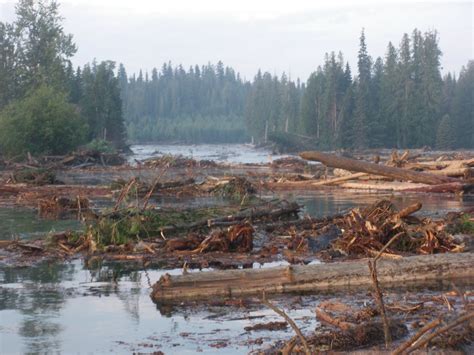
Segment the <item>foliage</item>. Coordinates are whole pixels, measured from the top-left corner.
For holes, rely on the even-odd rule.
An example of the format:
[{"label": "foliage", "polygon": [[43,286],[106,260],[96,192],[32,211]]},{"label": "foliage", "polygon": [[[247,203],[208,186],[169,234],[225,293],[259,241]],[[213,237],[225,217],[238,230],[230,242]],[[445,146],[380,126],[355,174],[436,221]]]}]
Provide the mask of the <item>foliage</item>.
[{"label": "foliage", "polygon": [[[54,0],[19,0],[16,6],[16,19],[11,23],[0,22],[0,111],[14,101],[26,100],[26,96],[43,87],[48,87],[59,92],[66,92],[66,100],[80,107],[78,111],[88,122],[87,140],[98,138],[106,139],[118,147],[123,147],[125,143],[125,126],[123,121],[119,82],[114,73],[114,63],[109,61],[85,66],[84,71],[74,71],[70,60],[77,50],[71,34],[65,34],[62,23],[63,19],[59,13],[59,3]],[[40,132],[35,136],[49,138],[43,142],[32,142],[27,148],[37,152],[65,152],[76,146],[78,141],[82,141],[83,135],[82,127],[77,133],[77,137],[66,143],[63,148],[52,139],[60,133],[57,126],[55,132]],[[32,132],[18,132],[1,144],[13,152],[26,147],[26,140]],[[51,127],[46,114],[35,118],[36,125],[40,128]],[[76,125],[77,112],[70,116],[72,122],[66,124],[64,130],[68,130]],[[16,122],[22,124],[17,126],[18,131],[24,128],[31,129],[30,123]],[[5,115],[18,115],[11,105]],[[18,136],[23,136],[23,141],[14,142]],[[21,115],[34,115],[23,110]],[[9,120],[4,117],[4,124]],[[70,138],[68,132],[65,137]]]},{"label": "foliage", "polygon": [[89,125],[88,140],[99,139],[110,141],[117,148],[123,148],[125,145],[125,126],[122,111],[122,103],[120,95],[120,90],[119,81],[114,72],[115,67],[115,63],[111,61],[104,61],[98,64],[94,62],[90,65],[84,66],[83,70],[76,73],[75,82],[79,84],[80,88],[76,93],[78,103],[81,109],[81,113],[85,118]]},{"label": "foliage", "polygon": [[323,65],[318,67],[305,84],[292,80],[284,74],[280,77],[259,70],[252,82],[245,82],[231,69],[222,64],[192,67],[187,71],[180,66],[174,67],[169,63],[163,65],[161,70],[153,69],[150,79],[148,73],[128,77],[124,67],[119,67],[118,78],[124,103],[124,115],[131,140],[151,141],[220,142],[238,142],[251,138],[254,143],[267,142],[268,138],[288,137],[292,134],[312,137],[318,149],[359,148],[417,148],[427,146],[434,147],[439,139],[437,132],[443,131],[442,117],[447,114],[451,119],[452,148],[474,147],[474,124],[472,100],[474,68],[472,60],[460,73],[458,81],[451,74],[442,79],[440,71],[441,52],[438,46],[438,35],[436,31],[421,32],[415,28],[411,35],[404,33],[398,49],[390,42],[385,57],[373,60],[369,54],[365,33],[361,34],[356,75],[352,76],[351,69],[341,53],[326,54]]},{"label": "foliage", "polygon": [[450,226],[449,231],[454,234],[467,234],[474,235],[474,221],[470,215],[468,214],[464,214],[459,218],[453,226]]},{"label": "foliage", "polygon": [[148,142],[155,141],[197,143],[242,143],[248,141],[248,136],[241,117],[225,116],[208,117],[194,116],[196,117],[185,116],[174,119],[159,120],[155,121],[149,117],[145,116],[133,122],[129,123],[127,128],[129,137],[135,141]]},{"label": "foliage", "polygon": [[436,141],[436,146],[438,149],[445,150],[453,149],[455,145],[454,136],[454,127],[449,115],[444,115],[439,124],[437,132]]},{"label": "foliage", "polygon": [[241,142],[247,140],[243,118],[243,105],[247,89],[239,76],[230,67],[225,67],[220,61],[217,65],[195,66],[186,71],[182,66],[173,67],[171,63],[164,63],[160,71],[156,68],[152,70],[151,78],[140,71],[138,77],[134,75],[128,77],[123,64],[119,66],[118,74],[123,102],[123,109],[130,139],[134,141],[140,140],[151,141],[181,141],[197,143],[210,142]]},{"label": "foliage", "polygon": [[85,144],[85,149],[92,151],[94,151],[107,154],[111,154],[116,153],[116,150],[110,142],[105,140],[99,139],[94,139],[86,145]]},{"label": "foliage", "polygon": [[0,89],[0,109],[13,100],[22,98],[30,91],[43,85],[47,85],[60,89],[64,88],[66,68],[69,63],[69,59],[74,55],[77,50],[72,40],[72,35],[64,33],[62,25],[62,18],[59,13],[59,4],[54,0],[19,0],[16,6],[16,19],[12,24],[0,23]]},{"label": "foliage", "polygon": [[185,226],[192,223],[209,219],[218,216],[223,213],[221,208],[206,208],[200,209],[178,210],[166,209],[168,210],[157,210],[151,209],[143,211],[133,208],[103,215],[95,224],[89,227],[88,234],[91,234],[93,239],[98,246],[117,245],[122,245],[131,241],[135,241],[152,237],[160,236],[163,227],[168,226]]},{"label": "foliage", "polygon": [[87,126],[81,118],[73,105],[68,103],[65,95],[47,86],[42,86],[27,95],[24,99],[12,102],[0,114],[0,146],[5,155],[12,156],[28,153],[34,154],[64,154],[74,149],[84,141]]}]

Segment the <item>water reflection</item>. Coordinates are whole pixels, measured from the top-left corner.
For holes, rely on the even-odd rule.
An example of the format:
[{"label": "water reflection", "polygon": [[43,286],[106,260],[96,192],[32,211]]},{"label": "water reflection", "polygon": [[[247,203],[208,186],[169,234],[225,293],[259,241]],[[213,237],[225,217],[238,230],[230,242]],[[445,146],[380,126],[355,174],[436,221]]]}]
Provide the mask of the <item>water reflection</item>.
[{"label": "water reflection", "polygon": [[316,192],[297,196],[293,195],[282,195],[282,197],[294,199],[304,206],[303,213],[310,215],[316,218],[333,215],[337,213],[343,213],[354,207],[361,207],[370,205],[381,199],[387,199],[393,202],[399,208],[403,208],[418,201],[423,204],[422,210],[416,213],[421,216],[431,216],[442,215],[448,212],[454,211],[458,211],[474,207],[474,196],[457,196],[438,194],[380,194],[358,193],[343,191],[335,191],[330,193],[326,192]]},{"label": "water reflection", "polygon": [[[64,286],[64,282],[72,279],[75,272],[75,264],[45,264],[35,268],[7,269],[0,271],[0,280],[2,284],[0,291],[0,309],[2,329],[6,321],[12,316],[18,320],[16,333],[23,339],[24,347],[23,352],[36,353],[41,353],[61,350],[61,341],[58,335],[64,328],[57,319],[66,301],[67,291]],[[14,312],[6,312],[7,316],[4,315],[4,311],[16,311]],[[2,338],[6,336],[2,330]],[[12,285],[6,288],[2,285]]]},{"label": "water reflection", "polygon": [[40,236],[54,230],[59,231],[70,229],[77,229],[81,228],[81,223],[76,220],[55,220],[43,219],[38,216],[37,212],[28,209],[12,208],[0,208],[0,240],[8,240],[16,237],[25,238],[30,238]]}]

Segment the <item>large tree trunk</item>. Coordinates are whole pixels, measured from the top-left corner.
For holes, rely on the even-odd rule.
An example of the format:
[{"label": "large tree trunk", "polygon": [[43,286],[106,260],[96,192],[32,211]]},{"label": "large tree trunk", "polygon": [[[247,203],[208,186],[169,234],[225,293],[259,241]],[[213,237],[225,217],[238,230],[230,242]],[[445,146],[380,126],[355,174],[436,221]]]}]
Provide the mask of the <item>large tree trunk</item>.
[{"label": "large tree trunk", "polygon": [[[259,296],[264,290],[267,294],[274,293],[282,293],[298,291],[335,291],[352,287],[370,287],[372,282],[366,258],[362,260],[313,265],[301,265],[263,269],[231,270],[193,273],[177,276],[164,275],[153,287],[151,298],[158,303],[173,303],[188,300],[205,299],[210,300],[215,297],[232,297]],[[474,253],[463,253],[455,254],[447,253],[443,254],[406,257],[394,260],[378,260],[377,265],[378,280],[382,286],[400,287],[400,286],[461,279],[474,280]]]},{"label": "large tree trunk", "polygon": [[318,161],[327,166],[358,172],[363,172],[371,174],[385,176],[405,181],[410,181],[434,185],[459,181],[450,177],[438,176],[426,173],[422,173],[394,167],[385,166],[358,160],[347,158],[325,153],[313,151],[299,153],[302,158],[307,160]]}]

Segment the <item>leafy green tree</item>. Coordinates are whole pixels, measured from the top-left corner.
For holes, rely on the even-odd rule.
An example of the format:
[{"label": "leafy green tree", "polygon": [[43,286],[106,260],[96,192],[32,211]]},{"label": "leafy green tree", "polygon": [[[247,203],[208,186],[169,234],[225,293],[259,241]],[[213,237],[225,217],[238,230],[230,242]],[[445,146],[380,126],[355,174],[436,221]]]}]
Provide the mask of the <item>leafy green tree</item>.
[{"label": "leafy green tree", "polygon": [[65,154],[84,142],[87,126],[78,113],[76,107],[68,103],[66,95],[57,91],[51,87],[43,85],[31,92],[23,99],[11,102],[0,114],[0,147],[3,153],[8,156],[20,155],[29,152],[33,154]]},{"label": "leafy green tree", "polygon": [[17,69],[16,74],[20,76],[20,91],[24,93],[41,85],[46,84],[63,89],[66,81],[66,68],[71,57],[76,53],[77,49],[73,41],[72,35],[64,33],[62,23],[63,19],[59,13],[59,3],[54,0],[19,0],[16,6],[16,13],[17,17],[14,25],[16,36],[16,53]]},{"label": "leafy green tree", "polygon": [[15,55],[15,40],[14,29],[12,25],[0,22],[0,110],[8,104],[13,99],[17,96],[16,89],[17,91],[17,86],[18,76],[14,74],[16,70]]}]

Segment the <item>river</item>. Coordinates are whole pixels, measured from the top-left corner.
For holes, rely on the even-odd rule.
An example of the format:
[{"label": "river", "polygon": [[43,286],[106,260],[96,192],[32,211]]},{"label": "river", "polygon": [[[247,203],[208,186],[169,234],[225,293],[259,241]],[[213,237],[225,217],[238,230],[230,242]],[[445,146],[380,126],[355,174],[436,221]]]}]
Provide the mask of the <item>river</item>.
[{"label": "river", "polygon": [[[127,270],[119,266],[106,266],[91,270],[86,269],[81,261],[76,260],[67,263],[55,264],[46,263],[30,268],[0,267],[0,354],[34,353],[102,353],[127,354],[133,352],[152,353],[159,350],[169,354],[205,353],[240,354],[264,347],[276,338],[290,338],[289,330],[279,331],[245,332],[244,327],[266,322],[281,320],[271,311],[256,305],[247,308],[214,306],[171,309],[158,309],[149,297],[150,284],[158,280],[163,273],[179,274],[182,270]],[[424,205],[423,213],[432,216],[449,211],[456,211],[474,204],[472,197],[460,197],[436,195],[378,195],[345,192],[329,193],[314,192],[296,196],[289,194],[280,196],[298,201],[304,205],[303,213],[319,217],[343,211],[358,205],[367,205],[382,197],[391,198],[400,208],[417,200],[421,200]],[[279,157],[264,149],[256,149],[247,145],[206,145],[196,146],[140,145],[132,147],[134,154],[131,161],[144,159],[157,154],[181,154],[192,158],[234,163],[263,163]],[[81,228],[76,221],[50,221],[41,219],[29,210],[6,209],[0,209],[0,239],[9,239],[13,237],[35,237],[53,230]],[[304,332],[314,329],[316,322],[313,312],[314,304],[324,296],[306,296],[283,301],[288,314],[295,320]],[[190,205],[211,204],[217,201],[195,198],[186,202]]]}]

